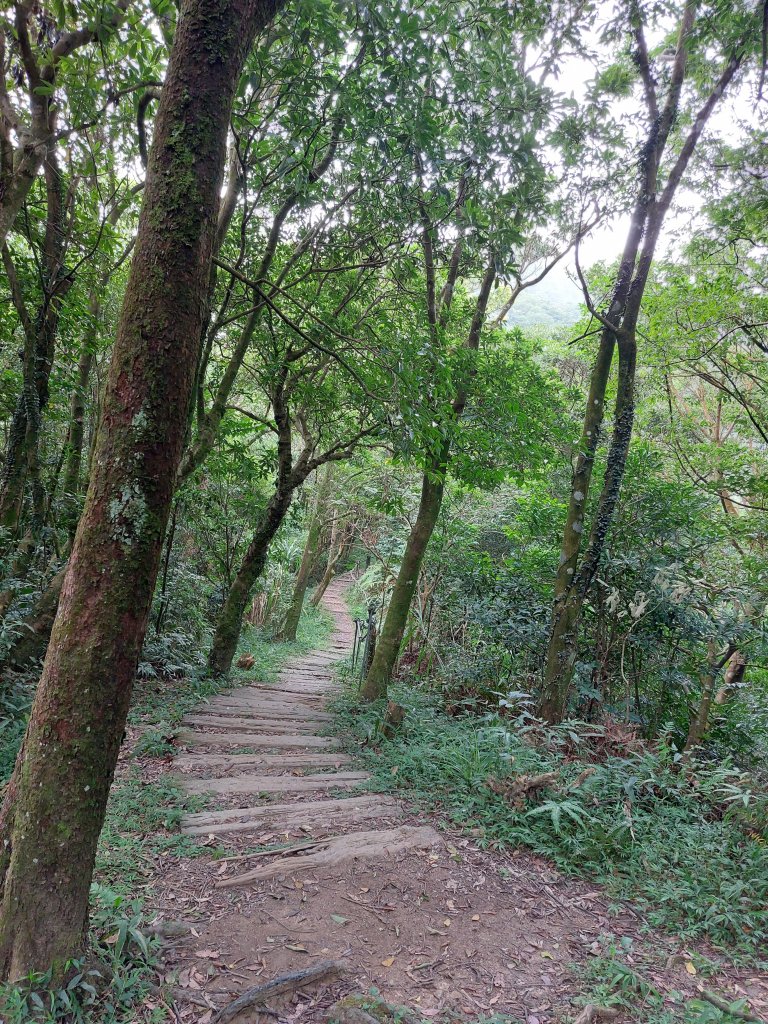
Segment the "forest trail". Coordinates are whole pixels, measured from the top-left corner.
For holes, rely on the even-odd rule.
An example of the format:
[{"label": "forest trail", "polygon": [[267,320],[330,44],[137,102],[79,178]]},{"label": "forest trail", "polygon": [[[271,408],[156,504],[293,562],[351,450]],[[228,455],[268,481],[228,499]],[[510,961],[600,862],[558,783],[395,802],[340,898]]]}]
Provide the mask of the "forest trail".
[{"label": "forest trail", "polygon": [[[344,964],[343,976],[315,984],[270,1008],[271,1020],[325,1022],[328,1008],[344,995],[376,989],[389,1004],[410,1006],[421,1019],[446,1015],[465,1020],[502,1013],[527,1024],[551,1024],[576,1015],[573,1001],[583,987],[578,972],[613,944],[632,942],[638,950],[651,943],[668,965],[651,979],[663,991],[695,991],[679,943],[669,936],[643,935],[643,920],[630,909],[616,910],[597,886],[561,875],[549,862],[522,851],[490,852],[437,821],[428,821],[397,799],[361,789],[368,779],[330,733],[334,717],[325,707],[340,687],[334,676],[337,663],[351,652],[354,629],[343,598],[350,579],[341,577],[330,586],[323,603],[336,622],[328,645],[286,665],[274,685],[257,681],[217,695],[186,717],[173,772],[189,795],[209,794],[206,808],[183,816],[182,833],[212,850],[213,856],[169,858],[154,887],[159,918],[192,923],[192,933],[164,950],[165,978],[175,986],[177,1020],[205,1024],[242,992],[277,977],[331,960]],[[235,1017],[235,1024],[267,1020],[253,1010]]]},{"label": "forest trail", "polygon": [[[326,735],[333,717],[323,707],[339,688],[334,676],[337,663],[350,654],[355,630],[343,596],[350,580],[340,576],[329,587],[322,603],[335,619],[333,631],[326,650],[314,650],[284,667],[275,685],[255,683],[213,697],[202,712],[186,715],[180,740],[196,751],[176,758],[176,766],[184,773],[183,786],[188,793],[214,795],[211,809],[185,816],[181,831],[190,836],[228,837],[240,833],[264,843],[264,830],[286,839],[289,852],[255,868],[224,876],[214,883],[220,889],[276,878],[286,871],[311,870],[322,865],[395,854],[413,848],[427,849],[441,841],[434,829],[401,824],[402,811],[396,801],[385,797],[367,796],[326,797],[329,792],[353,790],[370,778],[366,772],[348,770],[349,756],[338,751],[338,741]],[[354,832],[333,832],[337,824],[365,826]],[[305,837],[301,843],[290,842],[289,836],[297,831]],[[371,821],[388,821],[387,828],[370,828]],[[268,802],[274,794],[280,802]]]}]

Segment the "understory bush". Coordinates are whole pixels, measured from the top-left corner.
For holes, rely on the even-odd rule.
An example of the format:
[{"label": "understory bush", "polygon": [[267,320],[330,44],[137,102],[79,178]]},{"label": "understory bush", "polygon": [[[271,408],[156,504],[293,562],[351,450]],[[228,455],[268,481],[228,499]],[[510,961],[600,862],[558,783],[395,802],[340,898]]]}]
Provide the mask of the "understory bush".
[{"label": "understory bush", "polygon": [[88,952],[83,958],[71,961],[66,965],[63,979],[54,981],[51,974],[32,974],[17,984],[0,984],[0,1018],[4,1024],[126,1024],[158,1024],[168,1018],[162,995],[156,984],[157,940],[147,936],[146,923],[139,901],[128,901],[99,884],[91,888],[91,914]]},{"label": "understory bush", "polygon": [[[756,958],[768,942],[768,799],[731,765],[684,761],[665,735],[652,746],[631,740],[629,731],[611,739],[610,727],[575,722],[547,731],[524,714],[518,718],[446,715],[435,692],[400,686],[391,695],[408,709],[404,727],[391,741],[383,737],[378,726],[380,708],[361,709],[349,703],[342,709],[343,731],[367,740],[362,752],[379,788],[406,791],[410,797],[444,816],[451,825],[473,830],[481,846],[499,849],[524,846],[551,859],[562,871],[590,875],[606,884],[610,897],[629,898],[642,909],[649,923],[665,927],[686,941],[701,939],[746,958]],[[555,774],[527,790],[534,777]]]}]

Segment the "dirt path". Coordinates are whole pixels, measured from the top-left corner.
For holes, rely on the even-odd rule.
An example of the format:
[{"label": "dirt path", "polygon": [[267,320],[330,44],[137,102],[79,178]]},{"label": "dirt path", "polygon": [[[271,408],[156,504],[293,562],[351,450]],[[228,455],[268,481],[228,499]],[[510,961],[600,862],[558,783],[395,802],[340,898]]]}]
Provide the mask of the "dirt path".
[{"label": "dirt path", "polygon": [[[189,794],[211,794],[206,809],[184,816],[183,832],[217,851],[213,858],[180,858],[164,876],[159,905],[163,916],[198,920],[191,938],[167,951],[167,978],[188,994],[179,998],[180,1020],[207,1024],[215,1008],[258,982],[332,958],[345,963],[345,978],[301,994],[279,1018],[292,1022],[321,1020],[328,1006],[347,991],[366,992],[373,986],[391,1003],[408,1005],[427,1019],[446,1012],[465,1019],[502,1012],[528,1024],[547,1024],[576,1014],[572,1002],[581,985],[574,969],[623,939],[641,944],[641,920],[629,910],[612,917],[602,893],[586,883],[562,877],[548,863],[524,853],[500,854],[479,850],[469,839],[442,833],[393,798],[365,791],[366,773],[358,771],[329,734],[332,718],[324,706],[336,689],[334,663],[350,654],[354,629],[342,596],[348,581],[341,577],[330,586],[324,602],[336,622],[327,650],[316,650],[285,667],[274,686],[255,682],[215,697],[185,719],[184,746],[173,767]],[[656,935],[651,940],[666,961],[663,988],[692,991],[678,944]],[[263,847],[285,847],[285,852],[265,853]]]}]

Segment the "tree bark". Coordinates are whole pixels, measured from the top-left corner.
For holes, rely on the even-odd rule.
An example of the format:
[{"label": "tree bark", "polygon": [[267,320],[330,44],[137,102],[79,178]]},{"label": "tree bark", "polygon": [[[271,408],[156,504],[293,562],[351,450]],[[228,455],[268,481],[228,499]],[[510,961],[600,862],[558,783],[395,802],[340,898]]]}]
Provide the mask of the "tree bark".
[{"label": "tree bark", "polygon": [[72,537],[77,525],[82,468],[82,459],[85,434],[85,420],[86,398],[93,360],[93,350],[86,342],[78,360],[77,380],[70,399],[70,422],[66,445],[63,490],[66,526]]},{"label": "tree bark", "polygon": [[[688,733],[683,753],[688,755],[693,748],[699,745],[708,728],[711,707],[714,700],[716,683],[719,672],[735,653],[735,648],[731,644],[724,655],[718,658],[716,652],[714,642],[709,642],[708,649],[707,668],[701,678],[702,686],[702,692],[696,713],[690,721]],[[734,672],[738,671],[738,666],[734,665]],[[742,660],[741,665],[742,674],[744,664]],[[728,680],[728,673],[726,673],[726,684]]]},{"label": "tree bark", "polygon": [[266,563],[270,545],[290,506],[294,489],[285,489],[274,493],[254,534],[219,615],[208,661],[208,671],[211,676],[223,676],[229,673],[237,648],[242,627],[243,618],[253,587],[260,576]]},{"label": "tree bark", "polygon": [[310,603],[312,607],[318,607],[332,579],[338,564],[348,549],[350,541],[348,531],[340,527],[338,521],[333,524],[326,565],[322,576],[311,596]]},{"label": "tree bark", "polygon": [[448,452],[444,458],[434,464],[431,471],[423,476],[420,502],[415,521],[411,529],[372,662],[367,672],[361,695],[364,700],[375,701],[386,697],[388,685],[392,677],[399,653],[411,603],[416,588],[420,568],[439,515],[442,503]]},{"label": "tree bark", "polygon": [[[664,219],[709,118],[745,57],[741,51],[729,60],[696,117],[662,186],[659,181],[659,171],[671,130],[676,121],[686,71],[687,49],[695,20],[695,4],[687,0],[680,22],[675,58],[663,108],[659,109],[641,23],[633,24],[639,68],[646,90],[650,127],[640,158],[641,171],[636,201],[609,308],[603,320],[604,328],[592,375],[580,451],[574,466],[564,537],[556,579],[551,630],[547,648],[539,706],[540,715],[551,724],[561,721],[565,715],[576,660],[579,628],[585,598],[597,572],[618,501],[632,434],[637,351],[636,336],[641,304]],[[619,350],[618,384],[613,430],[602,487],[586,553],[578,566],[593,462],[611,363],[616,345]]]},{"label": "tree bark", "polygon": [[[433,458],[423,476],[420,502],[415,521],[409,537],[371,665],[367,672],[361,695],[364,700],[374,701],[386,698],[388,685],[392,677],[402,642],[410,606],[418,581],[419,570],[440,513],[451,450],[450,439],[446,439],[441,449]],[[472,321],[463,347],[471,351],[477,351],[491,291],[496,277],[495,263],[492,252],[476,300]],[[431,242],[425,234],[425,247],[431,324],[435,328],[438,322],[434,299],[435,292]],[[464,412],[468,397],[466,386],[460,386],[449,410],[452,421],[460,419]],[[440,315],[441,328],[446,326],[451,295],[455,284],[455,274],[450,273],[443,291],[443,305]]]},{"label": "tree bark", "polygon": [[3,664],[18,670],[29,668],[33,663],[44,656],[50,637],[57,610],[66,571],[66,566],[58,571],[37,599],[32,612],[18,627],[19,632],[10,647]]},{"label": "tree bark", "polygon": [[316,560],[323,526],[323,520],[331,483],[332,464],[327,464],[318,481],[314,505],[308,529],[307,537],[293,590],[291,601],[282,626],[277,638],[284,641],[295,641],[310,576]]},{"label": "tree bark", "polygon": [[89,489],[63,585],[58,614],[24,740],[0,816],[2,903],[0,926],[0,976],[15,979],[33,971],[61,971],[66,960],[81,951],[86,937],[88,898],[97,844],[126,718],[133,681],[146,625],[187,424],[205,305],[229,117],[239,73],[253,36],[274,14],[280,0],[184,0],[159,106],[136,247],[112,357]]}]

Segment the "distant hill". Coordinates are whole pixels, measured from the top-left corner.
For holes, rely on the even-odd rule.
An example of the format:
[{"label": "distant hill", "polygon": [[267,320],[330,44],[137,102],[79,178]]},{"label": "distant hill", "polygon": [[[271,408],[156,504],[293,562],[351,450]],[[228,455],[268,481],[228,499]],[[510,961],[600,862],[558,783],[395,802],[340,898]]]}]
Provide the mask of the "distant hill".
[{"label": "distant hill", "polygon": [[507,318],[507,325],[523,327],[546,326],[570,327],[580,319],[583,297],[580,289],[568,276],[566,267],[558,266],[539,284],[526,290],[521,294]]}]

